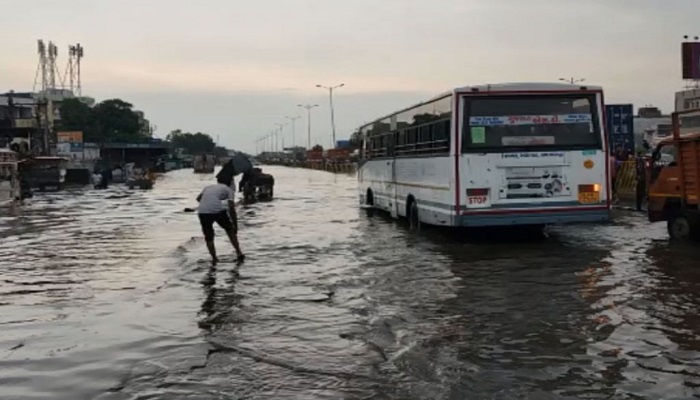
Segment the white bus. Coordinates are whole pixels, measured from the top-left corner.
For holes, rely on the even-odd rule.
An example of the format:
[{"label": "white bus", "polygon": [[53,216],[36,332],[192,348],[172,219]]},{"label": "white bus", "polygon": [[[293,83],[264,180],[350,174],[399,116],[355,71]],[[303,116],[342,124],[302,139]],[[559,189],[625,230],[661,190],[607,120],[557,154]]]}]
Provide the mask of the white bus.
[{"label": "white bus", "polygon": [[607,221],[610,217],[611,196],[602,89],[597,87],[563,84],[512,83],[464,87],[452,90],[431,100],[391,114],[361,127],[356,134],[363,141],[358,173],[361,205],[390,212],[393,217],[408,217],[413,227],[424,224],[468,227],[522,225],[541,226],[548,224]]}]

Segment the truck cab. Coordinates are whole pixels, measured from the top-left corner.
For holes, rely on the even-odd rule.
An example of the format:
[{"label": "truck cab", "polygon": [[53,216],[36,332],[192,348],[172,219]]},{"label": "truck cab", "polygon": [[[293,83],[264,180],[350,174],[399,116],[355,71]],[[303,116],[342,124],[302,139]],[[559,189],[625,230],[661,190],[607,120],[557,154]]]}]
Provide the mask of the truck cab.
[{"label": "truck cab", "polygon": [[700,239],[700,211],[698,207],[698,196],[700,192],[700,109],[673,113],[673,136],[660,142],[656,147],[647,166],[648,208],[648,217],[651,222],[666,221],[669,235],[673,239],[681,240],[694,239]]}]

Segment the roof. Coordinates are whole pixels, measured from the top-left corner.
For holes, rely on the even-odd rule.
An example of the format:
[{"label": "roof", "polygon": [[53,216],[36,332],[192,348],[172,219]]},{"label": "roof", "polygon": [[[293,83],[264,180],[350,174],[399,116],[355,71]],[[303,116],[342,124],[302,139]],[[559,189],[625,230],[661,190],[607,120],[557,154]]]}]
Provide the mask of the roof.
[{"label": "roof", "polygon": [[[694,133],[682,135],[679,139],[679,141],[691,141],[700,140],[700,132],[696,133]],[[658,142],[659,145],[663,145],[670,144],[675,142],[675,138],[674,137],[670,137],[659,141]]]},{"label": "roof", "polygon": [[598,86],[574,84],[560,83],[514,82],[516,83],[497,83],[458,87],[448,91],[444,92],[425,101],[420,102],[383,116],[372,121],[361,125],[360,129],[366,126],[370,125],[379,120],[387,118],[397,113],[423,105],[456,93],[472,92],[473,90],[477,90],[481,92],[487,91],[502,92],[540,92],[555,91],[570,92],[582,90],[584,88],[590,91],[602,91],[602,87]]},{"label": "roof", "polygon": [[576,84],[560,83],[549,83],[527,82],[517,82],[513,83],[505,83],[487,84],[461,87],[454,90],[458,92],[471,91],[475,89],[482,91],[575,91],[584,88],[588,90],[597,91],[602,90],[602,87],[598,86]]},{"label": "roof", "polygon": [[[28,107],[33,106],[36,102],[34,99],[24,98],[13,97],[13,105],[16,107]],[[0,106],[9,106],[9,97],[2,95],[0,95]]]}]

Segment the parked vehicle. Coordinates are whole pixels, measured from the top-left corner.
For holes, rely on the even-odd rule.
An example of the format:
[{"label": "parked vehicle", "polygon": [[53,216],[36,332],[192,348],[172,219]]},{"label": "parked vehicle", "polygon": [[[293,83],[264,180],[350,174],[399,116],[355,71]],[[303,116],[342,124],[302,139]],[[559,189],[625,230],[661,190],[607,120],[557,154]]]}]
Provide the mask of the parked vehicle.
[{"label": "parked vehicle", "polygon": [[666,221],[669,235],[672,239],[700,239],[700,212],[699,208],[700,182],[700,109],[678,112],[672,115],[673,136],[660,142],[653,152],[647,169],[648,205],[648,217],[651,222]]},{"label": "parked vehicle", "polygon": [[5,206],[21,200],[22,196],[20,183],[19,166],[19,161],[16,152],[6,149],[0,149],[0,206]]},{"label": "parked vehicle", "polygon": [[41,191],[56,191],[61,190],[65,182],[67,159],[60,157],[47,157],[39,157],[27,158],[20,163],[20,174],[24,177],[31,188],[35,188]]}]

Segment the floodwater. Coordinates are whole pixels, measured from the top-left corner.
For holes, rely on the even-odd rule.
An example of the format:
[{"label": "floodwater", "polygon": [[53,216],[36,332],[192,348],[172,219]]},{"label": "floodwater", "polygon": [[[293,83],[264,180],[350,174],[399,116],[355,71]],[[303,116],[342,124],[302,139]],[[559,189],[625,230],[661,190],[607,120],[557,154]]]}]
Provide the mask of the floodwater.
[{"label": "floodwater", "polygon": [[323,172],[269,167],[276,179],[275,201],[242,207],[239,211],[240,239],[248,258],[240,268],[232,264],[233,251],[218,231],[218,250],[228,261],[211,270],[195,214],[182,213],[213,175],[194,175],[190,169],[161,176],[153,191],[132,191],[116,186],[105,191],[83,190],[41,195],[23,209],[0,209],[0,399],[554,399],[700,399],[700,277],[699,248],[668,243],[663,225],[648,225],[640,214],[620,212],[614,224],[551,229],[548,238],[523,241],[501,238],[476,241],[429,229],[416,235],[383,216],[369,216],[357,207],[355,178]]}]

